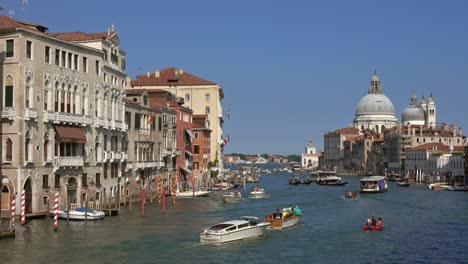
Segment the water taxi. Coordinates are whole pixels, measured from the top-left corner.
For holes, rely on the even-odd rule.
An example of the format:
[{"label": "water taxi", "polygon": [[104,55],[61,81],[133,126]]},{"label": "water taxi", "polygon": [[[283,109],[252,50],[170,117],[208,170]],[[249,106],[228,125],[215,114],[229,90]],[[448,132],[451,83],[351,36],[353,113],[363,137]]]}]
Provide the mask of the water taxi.
[{"label": "water taxi", "polygon": [[258,187],[254,187],[250,192],[250,197],[253,198],[265,198],[267,195],[264,190],[264,188]]},{"label": "water taxi", "polygon": [[335,176],[328,176],[326,177],[325,177],[317,179],[316,183],[319,185],[332,186],[343,186],[349,183],[347,182],[342,182],[341,177]]},{"label": "water taxi", "polygon": [[242,199],[242,195],[240,191],[229,191],[231,192],[224,193],[223,196],[223,200],[225,203],[236,202],[241,200]]},{"label": "water taxi", "polygon": [[383,192],[388,190],[388,185],[386,181],[384,176],[368,176],[370,177],[365,177],[360,180],[360,191],[364,193],[374,193]]},{"label": "water taxi", "polygon": [[294,211],[289,208],[285,208],[279,212],[272,213],[265,216],[265,221],[270,223],[270,228],[275,229],[281,229],[293,226],[294,225],[298,224],[300,219],[301,215],[296,215]]},{"label": "water taxi", "polygon": [[[94,220],[103,219],[105,215],[106,214],[102,211],[94,210],[90,208],[81,207],[70,210],[68,214],[68,210],[58,210],[58,218],[65,219],[67,219],[67,215],[69,220]],[[52,215],[54,214],[54,211],[52,211],[48,212]]]},{"label": "water taxi", "polygon": [[186,190],[188,191],[176,192],[176,197],[179,198],[186,198],[199,197],[203,197],[210,196],[208,195],[212,192],[208,191],[199,190],[195,191],[191,190]]},{"label": "water taxi", "polygon": [[223,222],[207,228],[200,234],[200,239],[201,243],[207,243],[220,244],[244,239],[261,237],[264,234],[266,227],[271,224],[267,222],[262,222],[256,217],[244,216],[239,220],[234,220]]}]

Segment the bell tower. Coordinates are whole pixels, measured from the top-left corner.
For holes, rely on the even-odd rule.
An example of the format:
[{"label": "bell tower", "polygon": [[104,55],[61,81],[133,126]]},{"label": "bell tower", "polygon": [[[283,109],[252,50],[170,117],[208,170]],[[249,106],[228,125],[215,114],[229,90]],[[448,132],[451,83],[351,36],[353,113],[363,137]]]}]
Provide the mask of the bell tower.
[{"label": "bell tower", "polygon": [[426,126],[430,128],[435,128],[436,126],[436,107],[433,95],[431,93],[429,98],[428,101],[426,109],[427,108],[426,114],[427,112]]}]

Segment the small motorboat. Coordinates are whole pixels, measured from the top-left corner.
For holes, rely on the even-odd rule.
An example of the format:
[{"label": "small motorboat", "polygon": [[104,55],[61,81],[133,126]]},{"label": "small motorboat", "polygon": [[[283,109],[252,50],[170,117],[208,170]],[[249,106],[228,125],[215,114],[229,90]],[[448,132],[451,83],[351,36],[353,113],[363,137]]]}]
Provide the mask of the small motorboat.
[{"label": "small motorboat", "polygon": [[265,229],[271,224],[267,222],[262,222],[256,217],[247,216],[243,216],[240,220],[234,220],[220,223],[216,225],[206,228],[200,235],[200,239],[201,243],[207,243],[220,244],[244,239],[261,237],[264,233]]},{"label": "small motorboat", "polygon": [[236,202],[241,200],[242,199],[242,195],[240,191],[229,191],[231,192],[224,193],[223,196],[223,201],[226,203]]},{"label": "small motorboat", "polygon": [[399,187],[409,187],[410,185],[410,183],[408,182],[403,181],[399,181],[395,184]]},{"label": "small motorboat", "polygon": [[208,194],[212,193],[210,191],[206,191],[198,190],[194,192],[195,191],[189,190],[188,191],[178,192],[176,192],[176,197],[179,198],[184,198],[201,197],[205,197],[210,195]]},{"label": "small motorboat", "polygon": [[[81,207],[70,210],[68,214],[68,210],[59,210],[58,213],[58,217],[63,219],[67,219],[67,215],[69,220],[94,220],[103,219],[105,215],[106,214],[102,211],[94,210],[90,208]],[[54,215],[54,211],[50,211],[50,214]]]},{"label": "small motorboat", "polygon": [[318,185],[331,186],[343,186],[349,183],[347,182],[343,182],[341,179],[341,177],[335,176],[326,176],[328,177],[321,178],[316,181],[316,182]]},{"label": "small motorboat", "polygon": [[300,180],[300,183],[303,184],[308,185],[312,183],[313,182],[312,179],[308,178]]},{"label": "small motorboat", "polygon": [[302,214],[297,215],[292,208],[285,208],[280,211],[281,212],[276,212],[268,214],[265,217],[265,221],[270,223],[270,228],[275,229],[281,229],[285,228],[290,227],[299,223],[300,218]]},{"label": "small motorboat", "polygon": [[267,195],[266,194],[263,188],[258,187],[254,187],[251,191],[250,193],[250,197],[253,198],[266,198]]},{"label": "small motorboat", "polygon": [[345,191],[344,197],[348,199],[356,199],[358,195],[357,192],[353,191],[347,191],[346,193]]},{"label": "small motorboat", "polygon": [[368,224],[369,222],[365,224],[364,223],[363,230],[366,231],[382,231],[383,227],[384,227],[384,223],[382,219],[380,218],[378,218],[378,221],[372,225]]},{"label": "small motorboat", "polygon": [[289,184],[293,185],[297,185],[302,182],[298,179],[296,178],[293,179],[289,179],[288,182]]}]

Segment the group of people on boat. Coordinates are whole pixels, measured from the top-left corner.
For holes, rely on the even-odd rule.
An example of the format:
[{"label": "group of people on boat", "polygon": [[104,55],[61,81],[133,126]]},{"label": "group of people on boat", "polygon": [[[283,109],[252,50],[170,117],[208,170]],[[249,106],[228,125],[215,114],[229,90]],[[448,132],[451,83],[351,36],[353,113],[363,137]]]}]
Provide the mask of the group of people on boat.
[{"label": "group of people on boat", "polygon": [[346,197],[344,198],[356,198],[357,196],[357,192],[353,191],[347,191],[344,196]]},{"label": "group of people on boat", "polygon": [[275,213],[272,213],[272,218],[277,219],[285,219],[290,217],[294,215],[296,216],[300,216],[302,212],[301,211],[297,205],[294,208],[291,204],[290,207],[283,209],[282,211],[278,208]]},{"label": "group of people on boat", "polygon": [[381,230],[383,227],[384,223],[381,217],[377,218],[376,218],[373,216],[369,216],[367,220],[367,222],[365,226],[364,227],[365,230]]}]

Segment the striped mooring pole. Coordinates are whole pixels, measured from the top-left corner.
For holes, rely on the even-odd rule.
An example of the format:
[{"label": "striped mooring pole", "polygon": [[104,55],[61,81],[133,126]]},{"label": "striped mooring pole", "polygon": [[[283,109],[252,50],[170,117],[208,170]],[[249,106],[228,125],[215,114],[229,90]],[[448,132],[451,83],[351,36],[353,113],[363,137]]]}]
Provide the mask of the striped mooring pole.
[{"label": "striped mooring pole", "polygon": [[16,203],[15,198],[14,196],[11,202],[11,230],[15,230],[15,215]]},{"label": "striped mooring pole", "polygon": [[54,231],[57,231],[58,227],[58,214],[59,198],[59,193],[57,192],[55,193],[54,202],[54,219],[53,221]]},{"label": "striped mooring pole", "polygon": [[25,190],[22,190],[21,195],[21,224],[24,225],[25,223]]}]

